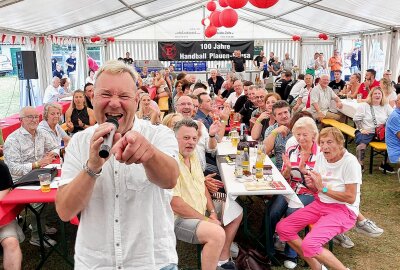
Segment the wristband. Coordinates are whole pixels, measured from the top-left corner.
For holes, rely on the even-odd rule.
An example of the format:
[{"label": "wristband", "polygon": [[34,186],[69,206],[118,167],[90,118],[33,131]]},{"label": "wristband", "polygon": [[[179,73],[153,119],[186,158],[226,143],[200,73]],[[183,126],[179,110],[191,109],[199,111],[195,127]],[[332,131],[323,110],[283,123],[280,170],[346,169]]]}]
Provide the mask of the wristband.
[{"label": "wristband", "polygon": [[262,120],[261,121],[258,117],[256,120],[256,124],[257,123],[261,124]]},{"label": "wristband", "polygon": [[328,192],[328,188],[327,187],[323,187],[322,189],[322,193],[327,193]]},{"label": "wristband", "polygon": [[207,221],[210,219],[207,217],[205,217],[204,220]]},{"label": "wristband", "polygon": [[37,162],[34,163],[34,168],[39,169],[40,167],[39,163]]},{"label": "wristband", "polygon": [[271,134],[275,137],[277,137],[278,133],[277,131],[273,130],[272,129]]},{"label": "wristband", "polygon": [[210,138],[214,138],[215,137],[215,133],[214,135],[209,135]]}]

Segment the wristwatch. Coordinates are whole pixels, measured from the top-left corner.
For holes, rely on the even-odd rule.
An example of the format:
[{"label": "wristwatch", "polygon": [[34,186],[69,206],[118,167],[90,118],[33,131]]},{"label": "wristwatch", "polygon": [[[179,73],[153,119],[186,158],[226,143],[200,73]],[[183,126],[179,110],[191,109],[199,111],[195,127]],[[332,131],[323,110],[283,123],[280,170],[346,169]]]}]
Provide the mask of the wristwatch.
[{"label": "wristwatch", "polygon": [[100,176],[101,176],[102,173],[102,169],[97,173],[90,169],[87,165],[88,161],[83,165],[83,170],[90,176],[95,179],[96,179]]},{"label": "wristwatch", "polygon": [[323,187],[322,189],[322,193],[327,193],[328,192],[328,188],[327,187]]}]

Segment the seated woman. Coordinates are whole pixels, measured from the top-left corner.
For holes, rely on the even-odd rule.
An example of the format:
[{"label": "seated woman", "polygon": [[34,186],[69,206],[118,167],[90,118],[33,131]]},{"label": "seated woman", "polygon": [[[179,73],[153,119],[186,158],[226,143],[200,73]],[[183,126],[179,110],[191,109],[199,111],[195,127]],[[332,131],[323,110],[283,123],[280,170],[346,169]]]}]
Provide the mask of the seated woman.
[{"label": "seated woman", "polygon": [[183,120],[183,115],[179,113],[173,113],[166,115],[162,121],[162,124],[166,126],[172,130],[176,123],[182,120]]},{"label": "seated woman", "polygon": [[[183,87],[185,85],[189,85],[189,82],[185,80],[179,80],[181,81],[177,81],[175,88],[176,92],[176,94],[174,98],[174,103],[175,105],[177,101],[181,96],[189,94],[189,91],[185,94]],[[189,88],[190,90],[190,85]]]},{"label": "seated woman", "polygon": [[392,86],[391,81],[386,78],[382,78],[380,81],[380,87],[382,90],[386,98],[389,105],[393,108],[395,107],[395,103],[397,99],[397,95],[395,91],[395,88]]},{"label": "seated woman", "polygon": [[[287,242],[309,265],[313,270],[328,269],[344,270],[348,269],[337,259],[333,253],[323,247],[327,242],[335,236],[351,229],[355,224],[359,213],[360,193],[360,186],[362,182],[361,168],[355,157],[344,148],[344,138],[341,132],[337,128],[329,127],[321,130],[318,138],[318,142],[322,153],[318,154],[315,161],[314,170],[309,170],[305,176],[304,186],[313,192],[317,193],[313,202],[302,208],[280,221],[277,226],[277,232],[281,240]],[[297,233],[310,224],[314,224],[312,230],[307,234],[303,241]]]},{"label": "seated woman", "polygon": [[[357,128],[355,135],[356,151],[356,156],[363,170],[364,170],[364,162],[366,148],[370,142],[374,139],[375,135],[375,127],[385,124],[389,116],[393,110],[389,105],[383,91],[380,87],[374,87],[369,93],[366,102],[359,103],[355,114],[353,120]],[[386,166],[386,171],[394,173],[393,167],[392,169],[389,164],[382,164],[379,168],[383,170]]]},{"label": "seated woman", "polygon": [[65,114],[68,131],[72,134],[85,129],[95,124],[96,122],[93,110],[87,107],[86,105],[84,92],[81,90],[76,90],[73,95],[73,101],[68,109]]},{"label": "seated woman", "polygon": [[[310,190],[305,183],[304,176],[308,174],[308,170],[312,170],[314,167],[316,156],[320,153],[320,149],[316,142],[318,135],[318,129],[313,118],[309,112],[299,112],[293,116],[291,123],[293,136],[286,144],[286,151],[282,156],[284,165],[281,172],[301,201],[303,205],[307,205],[314,201],[314,191]],[[275,231],[276,225],[283,216],[288,216],[295,212],[299,208],[290,208],[283,195],[278,195],[268,202],[268,209],[266,219],[270,221],[270,239],[273,239],[273,235]],[[284,266],[289,269],[294,269],[297,264],[297,253],[286,244],[285,251],[286,260],[284,262]],[[270,246],[270,250],[274,250],[274,244],[271,240]]]},{"label": "seated woman", "polygon": [[67,145],[70,139],[70,138],[67,133],[63,130],[59,124],[61,115],[62,115],[62,106],[56,103],[47,103],[44,107],[43,115],[43,119],[39,124],[38,128],[42,129],[46,131],[50,134],[54,141],[57,145],[61,145],[61,139],[62,141],[63,139],[65,147]]},{"label": "seated woman", "polygon": [[162,70],[160,70],[155,72],[155,76],[153,81],[153,85],[156,87],[157,91],[156,99],[158,99],[162,97],[169,97],[169,91],[170,91],[166,82],[164,78],[164,71]]},{"label": "seated woman", "polygon": [[88,73],[88,77],[86,77],[85,81],[86,85],[88,83],[94,84],[94,77],[95,73],[94,71],[90,69]]},{"label": "seated woman", "polygon": [[93,109],[92,101],[94,96],[94,85],[91,83],[86,83],[84,87],[85,101],[88,108]]},{"label": "seated woman", "polygon": [[[265,111],[261,112],[258,116],[251,131],[251,137],[255,140],[263,141],[264,139],[264,135],[267,128],[275,123],[275,120],[272,113],[272,107],[277,101],[281,99],[280,95],[276,93],[268,93],[265,97]],[[256,111],[258,110],[255,110],[252,115],[256,116],[257,112]]]},{"label": "seated woman", "polygon": [[140,97],[140,99],[139,108],[135,115],[140,119],[146,120],[150,121],[153,125],[157,125],[161,122],[159,113],[157,113],[157,111],[153,109],[151,105],[151,101],[150,97],[148,93],[142,93]]},{"label": "seated woman", "polygon": [[70,79],[68,78],[62,78],[60,81],[60,85],[59,92],[60,98],[61,98],[65,96],[70,96],[71,92],[70,85]]}]

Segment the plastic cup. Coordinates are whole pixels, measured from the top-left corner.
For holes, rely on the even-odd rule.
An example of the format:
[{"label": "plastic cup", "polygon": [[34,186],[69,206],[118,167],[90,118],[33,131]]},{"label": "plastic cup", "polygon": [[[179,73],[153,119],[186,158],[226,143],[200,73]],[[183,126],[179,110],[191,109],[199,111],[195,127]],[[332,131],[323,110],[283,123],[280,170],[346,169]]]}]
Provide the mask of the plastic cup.
[{"label": "plastic cup", "polygon": [[43,192],[50,192],[51,188],[50,189],[51,178],[51,174],[49,173],[42,173],[44,174],[39,174],[38,176],[40,183],[40,190]]}]

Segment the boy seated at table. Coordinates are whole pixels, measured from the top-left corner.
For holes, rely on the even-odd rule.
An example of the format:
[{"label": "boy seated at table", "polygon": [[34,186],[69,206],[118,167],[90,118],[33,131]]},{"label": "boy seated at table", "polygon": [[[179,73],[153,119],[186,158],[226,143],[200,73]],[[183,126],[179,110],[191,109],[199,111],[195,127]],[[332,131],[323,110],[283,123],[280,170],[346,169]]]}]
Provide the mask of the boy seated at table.
[{"label": "boy seated at table", "polygon": [[205,179],[199,159],[195,151],[198,138],[198,125],[192,119],[185,119],[176,123],[174,127],[175,134],[178,141],[179,151],[179,163],[180,173],[177,184],[173,190],[173,197],[171,202],[171,206],[175,214],[175,232],[177,239],[188,243],[197,244],[204,244],[201,259],[202,269],[219,269],[235,269],[235,265],[233,261],[229,261],[230,253],[230,248],[239,226],[242,218],[242,211],[236,211],[235,215],[230,223],[224,225],[220,222],[222,207],[222,203],[218,204],[212,201],[210,194],[204,183]]},{"label": "boy seated at table", "polygon": [[[4,269],[21,269],[22,253],[19,244],[21,242],[24,240],[24,235],[22,231],[15,218],[10,222],[3,224],[3,216],[0,222],[0,242],[3,248],[3,265]],[[0,199],[1,201],[10,190],[13,185],[12,177],[6,164],[2,161],[0,161],[0,173],[1,177],[0,184]]]}]

